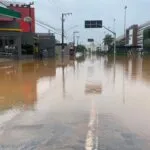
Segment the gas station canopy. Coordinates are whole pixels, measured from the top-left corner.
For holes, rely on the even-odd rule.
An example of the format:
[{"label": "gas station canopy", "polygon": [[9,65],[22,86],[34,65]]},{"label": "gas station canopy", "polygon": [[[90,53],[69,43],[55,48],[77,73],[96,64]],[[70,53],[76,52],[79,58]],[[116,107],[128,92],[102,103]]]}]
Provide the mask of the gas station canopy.
[{"label": "gas station canopy", "polygon": [[21,18],[21,13],[18,12],[10,9],[6,8],[0,6],[0,15],[3,16],[11,18]]}]

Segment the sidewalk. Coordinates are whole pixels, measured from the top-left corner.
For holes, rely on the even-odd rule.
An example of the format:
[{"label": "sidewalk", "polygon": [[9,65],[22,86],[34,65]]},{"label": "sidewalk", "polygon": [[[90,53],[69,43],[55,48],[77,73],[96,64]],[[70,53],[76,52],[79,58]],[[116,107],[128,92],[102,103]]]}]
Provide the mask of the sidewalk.
[{"label": "sidewalk", "polygon": [[0,58],[0,63],[12,61],[12,59],[4,58]]}]

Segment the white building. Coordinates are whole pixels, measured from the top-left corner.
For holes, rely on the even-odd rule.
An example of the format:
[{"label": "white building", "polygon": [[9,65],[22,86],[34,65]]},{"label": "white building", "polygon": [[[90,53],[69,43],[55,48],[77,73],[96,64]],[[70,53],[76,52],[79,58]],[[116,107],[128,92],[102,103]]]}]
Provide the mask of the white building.
[{"label": "white building", "polygon": [[150,28],[150,21],[147,22],[143,24],[138,27],[137,38],[137,42],[138,46],[141,46],[143,50],[143,38],[144,30]]}]

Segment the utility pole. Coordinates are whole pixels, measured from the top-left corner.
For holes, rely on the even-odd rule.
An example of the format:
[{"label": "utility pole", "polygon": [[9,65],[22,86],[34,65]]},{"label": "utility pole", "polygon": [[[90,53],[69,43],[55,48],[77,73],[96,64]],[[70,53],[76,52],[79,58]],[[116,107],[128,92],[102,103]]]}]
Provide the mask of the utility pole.
[{"label": "utility pole", "polygon": [[73,14],[71,13],[62,13],[62,52],[64,49],[64,28],[65,16],[68,16]]},{"label": "utility pole", "polygon": [[64,18],[64,14],[62,14],[62,51],[64,48],[64,20],[65,22]]}]

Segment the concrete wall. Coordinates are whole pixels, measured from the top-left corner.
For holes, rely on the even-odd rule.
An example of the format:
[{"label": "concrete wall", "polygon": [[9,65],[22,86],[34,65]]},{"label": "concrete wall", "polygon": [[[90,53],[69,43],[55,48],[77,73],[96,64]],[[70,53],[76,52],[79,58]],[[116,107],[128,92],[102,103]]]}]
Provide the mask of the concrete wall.
[{"label": "concrete wall", "polygon": [[22,44],[26,44],[33,45],[34,43],[34,36],[35,34],[34,33],[30,33],[26,32],[27,33],[22,33],[21,37],[22,39]]},{"label": "concrete wall", "polygon": [[48,57],[54,57],[55,55],[55,36],[49,33],[37,33],[37,35],[39,39],[39,46],[40,50],[45,50],[45,48],[48,52]]}]

